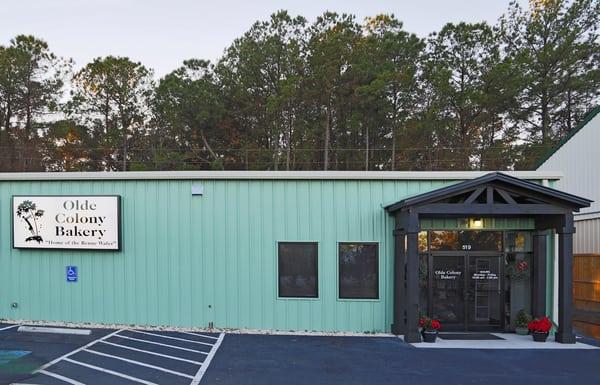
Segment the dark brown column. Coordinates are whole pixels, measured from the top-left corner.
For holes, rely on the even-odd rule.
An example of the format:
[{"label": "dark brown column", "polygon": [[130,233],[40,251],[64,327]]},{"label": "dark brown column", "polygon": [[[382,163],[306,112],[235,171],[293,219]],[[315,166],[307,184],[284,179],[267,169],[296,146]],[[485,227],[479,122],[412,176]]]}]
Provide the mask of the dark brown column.
[{"label": "dark brown column", "polygon": [[564,215],[564,226],[557,231],[559,239],[558,252],[559,285],[558,290],[558,329],[555,336],[557,342],[566,343],[575,343],[575,337],[572,326],[573,304],[572,292],[573,288],[573,234],[575,231],[573,224],[573,214],[569,213]]},{"label": "dark brown column", "polygon": [[546,306],[547,262],[547,230],[539,230],[533,233],[533,298],[532,309],[534,317],[541,317],[546,315]]},{"label": "dark brown column", "polygon": [[397,335],[404,334],[405,330],[406,293],[405,292],[405,233],[399,229],[394,230],[394,279],[393,316],[392,333]]},{"label": "dark brown column", "polygon": [[[421,342],[421,338],[418,327],[419,305],[419,270],[418,247],[418,227],[407,228],[407,232],[406,279],[406,329],[404,335],[404,341],[410,343]],[[416,221],[410,221],[414,223]]]}]

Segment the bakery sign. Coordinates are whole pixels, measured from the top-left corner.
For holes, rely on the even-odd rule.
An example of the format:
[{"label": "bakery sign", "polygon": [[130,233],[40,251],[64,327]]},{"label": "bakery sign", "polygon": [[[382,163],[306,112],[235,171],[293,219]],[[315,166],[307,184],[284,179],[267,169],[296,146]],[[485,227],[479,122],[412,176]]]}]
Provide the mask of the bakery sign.
[{"label": "bakery sign", "polygon": [[90,250],[120,250],[120,196],[101,196],[91,195],[89,196],[13,196],[12,207],[13,237],[13,247],[31,249],[67,249]]}]

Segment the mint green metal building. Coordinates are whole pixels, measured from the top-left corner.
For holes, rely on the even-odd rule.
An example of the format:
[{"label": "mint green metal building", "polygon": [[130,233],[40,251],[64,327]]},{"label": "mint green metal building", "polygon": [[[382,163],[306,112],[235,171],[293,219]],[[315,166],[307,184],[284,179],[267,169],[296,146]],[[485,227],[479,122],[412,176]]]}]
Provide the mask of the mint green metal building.
[{"label": "mint green metal building", "polygon": [[[0,174],[0,319],[13,320],[62,321],[66,322],[307,331],[391,332],[410,335],[415,311],[441,318],[444,325],[454,330],[511,330],[516,311],[544,312],[559,320],[559,314],[553,314],[553,304],[558,301],[558,254],[552,230],[544,233],[543,259],[538,250],[541,212],[497,211],[454,213],[439,216],[422,214],[418,221],[418,264],[416,271],[410,250],[412,237],[397,225],[403,200],[483,177],[482,172],[130,172],[122,173],[50,173]],[[119,247],[109,250],[22,248],[17,245],[16,231],[32,231],[16,208],[20,197],[119,196],[118,215]],[[530,186],[511,186],[512,180],[486,179],[481,186],[476,183],[461,193],[460,204],[472,203],[480,206],[555,205],[568,214],[587,202],[574,196],[551,197],[553,184],[562,177],[558,172],[511,172],[520,180],[528,180],[546,190],[529,192]],[[68,279],[68,267],[76,267],[76,281]],[[418,305],[413,306],[415,281],[418,285]],[[48,218],[65,222],[67,217],[56,215]],[[25,244],[34,246],[43,244],[32,239]],[[543,266],[543,273],[535,273],[535,265]]]}]

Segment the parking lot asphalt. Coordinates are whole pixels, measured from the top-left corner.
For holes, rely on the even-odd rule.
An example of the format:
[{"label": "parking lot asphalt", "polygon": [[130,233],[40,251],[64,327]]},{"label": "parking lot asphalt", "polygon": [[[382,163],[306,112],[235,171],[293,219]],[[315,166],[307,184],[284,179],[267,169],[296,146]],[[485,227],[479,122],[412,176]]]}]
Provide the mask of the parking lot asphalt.
[{"label": "parking lot asphalt", "polygon": [[23,333],[17,332],[18,325],[4,324],[0,322],[0,351],[19,351],[28,353],[19,358],[9,361],[0,366],[0,384],[8,384],[21,381],[31,376],[31,372],[46,363],[58,357],[82,346],[113,331],[109,329],[94,329],[91,335],[87,336],[79,335],[50,334],[42,333]]},{"label": "parking lot asphalt", "polygon": [[[350,337],[261,335],[157,331],[133,329],[93,329],[90,336],[18,332],[15,326],[0,323],[0,384],[76,385],[83,384],[158,384],[281,385],[318,385],[341,384],[345,385],[476,384],[538,384],[542,385],[565,384],[600,384],[600,350],[570,350],[418,349],[394,337]],[[581,342],[600,346],[598,340],[586,339]]]},{"label": "parking lot asphalt", "polygon": [[9,384],[13,383],[46,385],[65,384],[109,384],[113,385],[130,384],[147,384],[198,385],[225,335],[216,333],[196,333],[165,331],[149,331],[133,329],[107,330],[92,329],[92,334],[88,336],[38,333],[17,333],[16,328],[0,331],[0,350],[11,350],[30,353],[5,365],[0,364],[0,384]]},{"label": "parking lot asphalt", "polygon": [[554,384],[600,384],[600,350],[483,350],[461,349],[417,349],[396,338],[356,337],[271,336],[228,334],[204,378],[206,384],[234,385],[295,384],[328,385],[332,384],[357,385],[375,385],[484,384],[488,385],[529,384],[549,385]]}]

